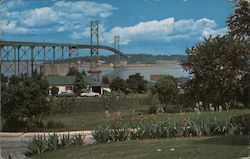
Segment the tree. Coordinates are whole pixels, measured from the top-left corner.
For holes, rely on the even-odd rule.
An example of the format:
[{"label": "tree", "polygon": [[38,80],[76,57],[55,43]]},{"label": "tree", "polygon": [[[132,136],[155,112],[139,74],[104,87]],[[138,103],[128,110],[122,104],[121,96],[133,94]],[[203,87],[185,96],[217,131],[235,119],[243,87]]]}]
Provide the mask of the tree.
[{"label": "tree", "polygon": [[52,87],[51,88],[51,95],[55,96],[56,95],[58,94],[59,90],[59,88],[55,86],[54,86]]},{"label": "tree", "polygon": [[112,91],[119,91],[117,92],[121,91],[125,93],[126,95],[127,91],[127,86],[126,82],[122,79],[118,78],[120,77],[115,77],[117,78],[114,78],[112,82],[110,83],[110,87]]},{"label": "tree", "polygon": [[159,101],[160,99],[161,104],[165,104],[166,105],[174,102],[176,97],[178,93],[178,89],[177,87],[178,85],[176,80],[173,76],[167,75],[163,75],[165,76],[160,76],[162,77],[158,80],[154,86],[153,93],[153,94],[157,94]]},{"label": "tree", "polygon": [[4,74],[1,74],[1,91],[3,92],[7,89],[8,77],[4,76]]},{"label": "tree", "polygon": [[6,120],[3,129],[6,131],[11,131],[24,130],[33,124],[40,124],[45,115],[49,113],[51,106],[50,107],[51,102],[49,101],[48,94],[49,86],[48,82],[45,78],[40,75],[37,75],[32,77],[28,77],[28,75],[22,75],[19,77],[13,76],[9,79],[9,83],[7,89],[2,95],[3,100],[2,101],[2,117]]},{"label": "tree", "polygon": [[74,67],[70,67],[69,72],[68,71],[67,76],[75,76],[79,73],[77,69]]},{"label": "tree", "polygon": [[144,77],[139,74],[141,73],[137,73],[132,75],[131,76],[130,74],[129,79],[126,80],[127,84],[129,89],[133,91],[131,92],[140,93],[145,92],[147,89],[147,81],[143,79]]},{"label": "tree", "polygon": [[81,73],[81,75],[86,76],[87,75],[84,69],[83,69]]},{"label": "tree", "polygon": [[102,79],[102,83],[106,85],[109,85],[110,83],[110,78],[107,76],[103,76]]},{"label": "tree", "polygon": [[244,76],[241,80],[240,82],[241,86],[240,90],[237,92],[239,92],[238,95],[238,100],[242,102],[244,105],[249,107],[250,105],[250,99],[249,101],[250,97],[250,72]]},{"label": "tree", "polygon": [[83,77],[80,73],[77,73],[75,76],[75,80],[73,84],[73,90],[76,95],[80,95],[82,89],[85,88],[86,88],[86,84]]},{"label": "tree", "polygon": [[185,70],[189,71],[190,74],[192,74],[193,78],[187,87],[186,92],[189,92],[192,97],[196,100],[200,100],[204,102],[211,102],[215,103],[219,105],[224,105],[231,102],[235,99],[237,87],[239,87],[239,82],[242,77],[249,71],[249,50],[247,46],[244,41],[230,36],[224,36],[220,37],[218,36],[214,38],[203,39],[205,40],[197,44],[196,46],[186,50],[187,55],[187,59],[183,61],[181,65],[182,65]]},{"label": "tree", "polygon": [[228,18],[227,22],[227,26],[229,30],[229,34],[235,37],[248,39],[249,41],[250,35],[250,1],[244,0],[234,0],[233,3],[235,6],[235,8],[234,13],[230,16]]}]

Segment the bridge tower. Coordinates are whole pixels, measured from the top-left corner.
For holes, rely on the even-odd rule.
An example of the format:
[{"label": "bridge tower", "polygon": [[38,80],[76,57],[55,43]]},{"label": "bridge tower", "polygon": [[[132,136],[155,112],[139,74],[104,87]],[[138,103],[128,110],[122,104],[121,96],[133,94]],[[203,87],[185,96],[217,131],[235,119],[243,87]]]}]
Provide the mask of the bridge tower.
[{"label": "bridge tower", "polygon": [[[120,37],[118,36],[114,36],[114,45],[113,43],[114,46],[113,47],[118,50],[120,50]],[[119,67],[120,67],[121,63],[121,55],[119,54],[115,54],[116,58],[115,59],[114,68]]]},{"label": "bridge tower", "polygon": [[[98,48],[92,48],[90,49],[91,59],[90,70],[87,72],[92,73],[99,73],[101,72],[98,64],[99,56],[99,52]],[[90,36],[91,45],[97,45],[98,47],[99,43],[99,26],[98,21],[91,21],[90,30],[90,34],[91,38]]]}]

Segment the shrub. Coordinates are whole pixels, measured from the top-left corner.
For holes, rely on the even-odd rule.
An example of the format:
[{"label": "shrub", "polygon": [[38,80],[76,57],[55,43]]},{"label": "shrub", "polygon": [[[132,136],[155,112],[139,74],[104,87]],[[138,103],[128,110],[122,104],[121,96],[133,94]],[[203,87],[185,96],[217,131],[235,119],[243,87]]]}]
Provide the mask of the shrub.
[{"label": "shrub", "polygon": [[83,145],[84,144],[83,140],[84,136],[82,134],[79,134],[75,135],[72,139],[72,144],[75,145]]},{"label": "shrub", "polygon": [[34,136],[27,144],[28,154],[42,154],[45,150],[46,152],[47,146],[47,141],[45,137],[45,134],[44,136],[40,135],[36,136]]},{"label": "shrub", "polygon": [[57,150],[59,146],[59,136],[58,135],[54,133],[53,135],[49,135],[48,140],[47,138],[48,150],[54,151],[52,150]]},{"label": "shrub", "polygon": [[157,107],[155,106],[151,106],[148,111],[148,114],[156,114],[157,110]]},{"label": "shrub", "polygon": [[71,138],[69,134],[68,135],[64,135],[64,134],[61,136],[55,133],[51,135],[50,134],[47,138],[45,135],[36,135],[30,140],[25,144],[27,144],[28,152],[27,154],[29,155],[34,154],[41,154],[46,151],[52,151],[56,150],[60,148],[66,148],[71,146],[69,145],[83,145],[84,143],[83,139],[84,139],[85,136],[81,134],[77,134]]},{"label": "shrub", "polygon": [[60,121],[56,121],[58,122],[51,120],[47,122],[47,128],[50,128],[48,129],[53,128],[60,128],[64,127],[64,124]]},{"label": "shrub", "polygon": [[103,143],[121,141],[132,139],[159,138],[183,137],[194,136],[211,136],[215,135],[240,134],[244,128],[238,124],[232,124],[228,118],[217,120],[215,116],[209,117],[197,115],[188,117],[184,116],[181,118],[159,119],[155,120],[147,118],[142,118],[138,120],[134,121],[125,122],[125,123],[120,122],[116,122],[108,124],[98,128],[93,135],[97,142]]},{"label": "shrub", "polygon": [[69,134],[68,135],[64,135],[64,133],[61,139],[60,138],[61,147],[64,148],[68,148],[70,146],[71,142],[71,140]]},{"label": "shrub", "polygon": [[51,88],[51,95],[55,96],[56,95],[58,94],[59,90],[59,88],[55,86],[54,86],[52,87]]}]

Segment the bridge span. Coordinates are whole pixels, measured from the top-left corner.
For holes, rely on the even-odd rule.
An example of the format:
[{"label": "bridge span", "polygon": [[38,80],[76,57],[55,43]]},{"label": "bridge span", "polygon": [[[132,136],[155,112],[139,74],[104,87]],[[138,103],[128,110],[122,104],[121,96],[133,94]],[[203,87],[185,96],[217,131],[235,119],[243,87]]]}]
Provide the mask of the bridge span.
[{"label": "bridge span", "polygon": [[35,62],[38,61],[42,63],[49,63],[53,64],[58,62],[67,61],[68,65],[68,69],[70,68],[73,61],[72,59],[75,59],[79,57],[79,50],[84,49],[96,50],[101,49],[109,51],[120,57],[126,57],[122,52],[117,49],[108,46],[102,45],[96,45],[72,44],[58,43],[36,42],[32,42],[10,41],[0,41],[0,47],[1,69],[1,73],[6,73],[12,75],[18,75],[24,73],[32,72],[36,69]]}]

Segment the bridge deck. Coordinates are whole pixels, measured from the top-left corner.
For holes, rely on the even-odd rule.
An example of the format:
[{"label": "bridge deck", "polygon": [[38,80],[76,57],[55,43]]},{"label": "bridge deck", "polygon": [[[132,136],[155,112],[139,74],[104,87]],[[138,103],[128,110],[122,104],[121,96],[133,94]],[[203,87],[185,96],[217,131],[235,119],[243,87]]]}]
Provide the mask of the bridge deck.
[{"label": "bridge deck", "polygon": [[73,44],[55,43],[49,43],[43,42],[45,43],[39,42],[29,42],[11,41],[0,41],[0,46],[6,46],[19,47],[23,46],[36,47],[66,47],[78,49],[94,49],[94,48],[107,50],[124,57],[126,56],[123,53],[116,49],[108,46],[102,45],[91,45],[77,44]]}]

